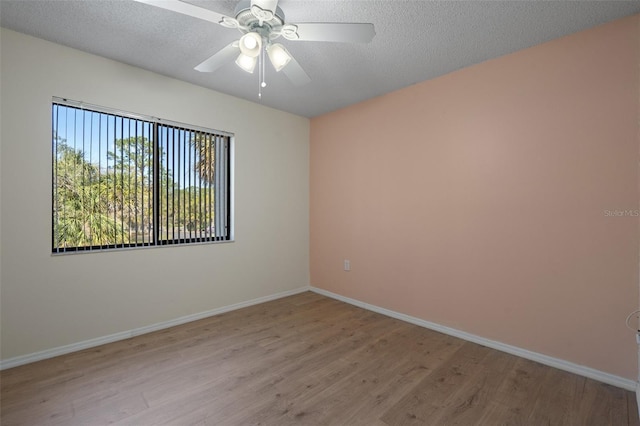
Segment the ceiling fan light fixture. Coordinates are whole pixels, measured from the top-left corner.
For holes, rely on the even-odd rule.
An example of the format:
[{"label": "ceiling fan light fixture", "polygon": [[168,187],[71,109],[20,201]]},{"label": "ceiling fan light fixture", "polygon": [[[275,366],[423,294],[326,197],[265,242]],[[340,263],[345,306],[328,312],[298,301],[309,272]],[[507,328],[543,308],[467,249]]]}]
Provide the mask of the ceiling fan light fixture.
[{"label": "ceiling fan light fixture", "polygon": [[249,56],[243,53],[240,53],[235,62],[240,68],[249,73],[253,73],[255,69],[257,62],[257,57]]},{"label": "ceiling fan light fixture", "polygon": [[269,57],[270,61],[277,72],[281,71],[284,67],[288,65],[292,58],[290,54],[287,50],[282,44],[276,43],[277,44],[272,44],[267,47],[267,53]]},{"label": "ceiling fan light fixture", "polygon": [[260,35],[254,32],[249,32],[242,36],[240,40],[239,45],[241,52],[246,56],[255,58],[259,55],[262,48],[262,39]]},{"label": "ceiling fan light fixture", "polygon": [[[195,67],[197,72],[214,72],[235,58],[236,64],[248,73],[253,73],[256,67],[259,66],[259,76],[260,88],[265,87],[265,56],[269,56],[270,61],[277,72],[281,71],[294,85],[299,86],[309,83],[310,79],[302,67],[290,54],[285,47],[271,42],[281,36],[287,40],[368,43],[376,35],[374,25],[370,23],[324,22],[309,22],[296,24],[286,23],[283,10],[278,6],[279,0],[238,0],[232,17],[179,0],[133,0],[141,3],[217,24],[226,28],[237,28],[242,34],[241,38],[229,44]],[[262,96],[259,90],[258,97]]]}]

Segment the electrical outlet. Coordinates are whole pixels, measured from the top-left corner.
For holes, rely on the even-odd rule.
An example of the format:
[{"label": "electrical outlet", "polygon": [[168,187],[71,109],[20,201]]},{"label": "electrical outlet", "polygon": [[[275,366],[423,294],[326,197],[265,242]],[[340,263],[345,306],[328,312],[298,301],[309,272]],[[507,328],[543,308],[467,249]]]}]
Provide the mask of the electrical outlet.
[{"label": "electrical outlet", "polygon": [[350,260],[345,259],[344,262],[344,271],[349,271],[351,270],[350,261]]}]

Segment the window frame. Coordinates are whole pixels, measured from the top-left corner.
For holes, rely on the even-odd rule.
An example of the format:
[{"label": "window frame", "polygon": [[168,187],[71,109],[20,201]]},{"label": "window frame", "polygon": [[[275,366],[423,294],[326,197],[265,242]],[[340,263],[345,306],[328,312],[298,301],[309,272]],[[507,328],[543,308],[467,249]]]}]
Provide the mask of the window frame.
[{"label": "window frame", "polygon": [[[51,127],[52,131],[51,148],[52,163],[51,167],[51,255],[56,255],[167,247],[186,246],[225,243],[234,242],[234,171],[235,139],[234,133],[179,122],[82,102],[54,96],[51,103]],[[152,156],[153,166],[152,191],[153,199],[151,215],[153,219],[151,234],[154,241],[128,243],[98,244],[78,246],[55,245],[60,242],[56,240],[56,180],[57,144],[60,135],[56,135],[55,105],[83,111],[83,115],[87,111],[114,117],[114,119],[126,119],[139,121],[150,125],[153,130],[149,135],[153,149]],[[216,139],[211,149],[214,153],[214,174],[217,178],[209,185],[214,194],[213,211],[215,224],[226,230],[219,234],[216,228],[215,235],[203,236],[189,237],[170,238],[169,231],[174,234],[175,223],[171,228],[167,228],[167,237],[163,239],[160,235],[160,195],[163,189],[159,183],[161,177],[160,157],[168,154],[161,150],[160,128],[166,131],[196,132]],[[109,135],[105,140],[106,149],[117,140],[116,134],[110,136],[115,141],[109,141]],[[218,201],[221,191],[224,191],[224,206],[219,206]],[[222,155],[224,163],[222,167],[218,166],[218,155]],[[177,210],[172,204],[172,214]],[[200,182],[198,191],[204,188]],[[220,211],[225,217],[218,218]],[[218,143],[223,143],[223,147],[218,148]],[[166,170],[166,176],[173,172]],[[98,141],[100,146],[104,141]],[[144,187],[144,182],[139,187]]]}]

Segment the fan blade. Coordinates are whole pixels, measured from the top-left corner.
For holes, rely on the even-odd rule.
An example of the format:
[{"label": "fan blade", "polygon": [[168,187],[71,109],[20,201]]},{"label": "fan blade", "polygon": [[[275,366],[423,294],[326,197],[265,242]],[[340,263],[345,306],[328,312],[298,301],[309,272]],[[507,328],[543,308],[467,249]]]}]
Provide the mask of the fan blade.
[{"label": "fan blade", "polygon": [[291,57],[291,59],[287,65],[281,70],[289,79],[295,86],[301,86],[307,84],[312,80],[310,78],[299,64],[295,59],[296,58]]},{"label": "fan blade", "polygon": [[228,28],[238,28],[238,23],[235,19],[210,10],[177,0],[133,0],[138,2],[147,4],[164,9],[218,24]]},{"label": "fan blade", "polygon": [[238,41],[234,41],[194,68],[200,72],[213,72],[219,68],[232,60],[239,55],[240,51]]},{"label": "fan blade", "polygon": [[282,31],[282,36],[289,40],[312,41],[347,42],[369,43],[375,35],[375,29],[373,24],[369,23],[301,23],[299,24],[288,24],[283,26]]}]

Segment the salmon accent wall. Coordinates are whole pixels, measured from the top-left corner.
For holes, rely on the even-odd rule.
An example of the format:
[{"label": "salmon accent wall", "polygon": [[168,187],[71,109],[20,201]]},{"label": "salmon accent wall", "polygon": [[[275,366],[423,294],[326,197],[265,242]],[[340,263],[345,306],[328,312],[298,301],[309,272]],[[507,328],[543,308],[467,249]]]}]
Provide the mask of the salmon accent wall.
[{"label": "salmon accent wall", "polygon": [[[637,380],[637,349],[634,334],[625,327],[625,316],[638,306],[639,249],[638,186],[639,179],[640,15],[635,16],[488,61],[311,120],[310,264],[312,285],[347,297],[632,380]],[[351,272],[343,271],[343,259],[351,260]]]}]

